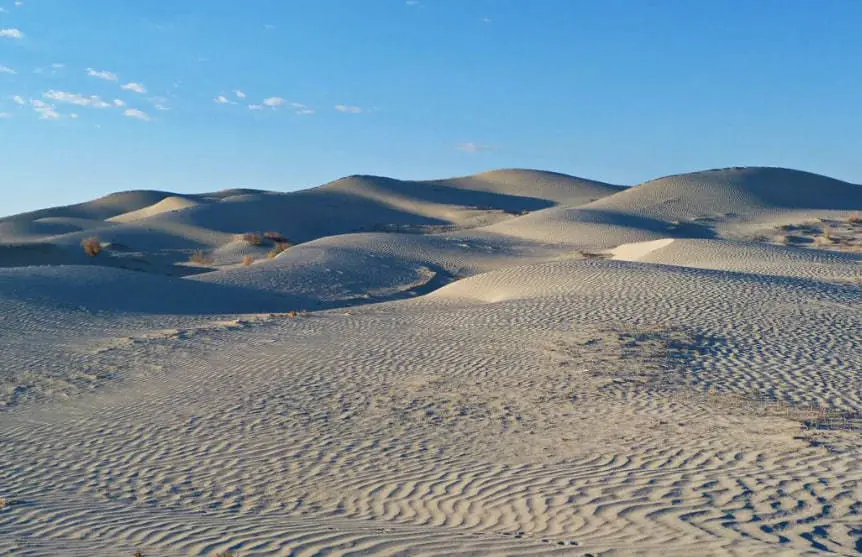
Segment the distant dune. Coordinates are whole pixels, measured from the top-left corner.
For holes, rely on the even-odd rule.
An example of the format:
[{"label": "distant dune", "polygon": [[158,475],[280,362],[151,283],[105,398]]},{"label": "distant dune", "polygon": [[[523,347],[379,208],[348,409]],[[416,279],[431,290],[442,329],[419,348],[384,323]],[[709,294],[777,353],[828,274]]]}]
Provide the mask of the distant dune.
[{"label": "distant dune", "polygon": [[144,555],[150,557],[208,556],[357,555],[852,555],[862,547],[859,520],[862,480],[862,186],[790,169],[755,167],[697,171],[624,186],[534,170],[497,170],[466,177],[421,181],[356,175],[290,194],[240,188],[200,194],[132,191],[0,219],[0,542],[0,554],[32,557]]}]

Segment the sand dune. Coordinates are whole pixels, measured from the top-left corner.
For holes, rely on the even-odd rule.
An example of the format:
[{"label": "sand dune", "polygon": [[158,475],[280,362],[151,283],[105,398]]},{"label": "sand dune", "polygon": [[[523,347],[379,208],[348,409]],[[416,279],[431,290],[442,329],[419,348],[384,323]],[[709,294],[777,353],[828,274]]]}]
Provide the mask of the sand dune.
[{"label": "sand dune", "polygon": [[[789,247],[753,234],[812,221],[846,235],[856,232],[854,212],[862,209],[862,186],[786,169],[746,167],[672,176],[625,188],[548,172],[508,170],[420,183],[360,175],[290,194],[243,189],[191,195],[126,191],[91,202],[0,218],[0,554],[31,557],[145,555],[149,557],[212,556],[228,550],[238,557],[301,555],[850,555],[860,552],[862,389],[862,256],[837,239]],[[276,254],[277,238],[243,238],[250,231],[279,233],[297,244]],[[98,235],[105,251],[89,258],[79,242]],[[207,257],[195,264],[187,261],[196,249]]]}]

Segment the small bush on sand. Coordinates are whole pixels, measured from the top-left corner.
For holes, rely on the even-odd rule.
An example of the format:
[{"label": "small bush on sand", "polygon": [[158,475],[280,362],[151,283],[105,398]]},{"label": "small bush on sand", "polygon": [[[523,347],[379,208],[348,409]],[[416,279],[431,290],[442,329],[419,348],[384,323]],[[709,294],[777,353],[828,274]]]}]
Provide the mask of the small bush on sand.
[{"label": "small bush on sand", "polygon": [[818,245],[831,245],[837,241],[829,227],[824,226],[821,234],[815,237],[814,242]]},{"label": "small bush on sand", "polygon": [[82,240],[81,245],[87,255],[91,257],[95,257],[101,253],[103,248],[100,239],[94,236]]},{"label": "small bush on sand", "polygon": [[273,259],[281,253],[287,250],[291,245],[289,242],[277,242],[270,252],[268,254],[268,258]]},{"label": "small bush on sand", "polygon": [[242,264],[245,266],[250,266],[253,262],[254,261],[254,257],[250,255],[247,255],[243,257]]},{"label": "small bush on sand", "polygon": [[858,213],[850,216],[846,219],[849,224],[862,224],[862,213]]},{"label": "small bush on sand", "polygon": [[213,259],[212,255],[205,251],[200,249],[194,251],[190,257],[189,261],[196,264],[204,265],[208,265],[213,263]]},{"label": "small bush on sand", "polygon": [[249,232],[242,235],[242,240],[248,244],[254,246],[260,246],[263,242],[263,237],[260,233],[254,232]]},{"label": "small bush on sand", "polygon": [[276,243],[281,242],[288,242],[288,239],[278,232],[270,231],[266,231],[268,232],[264,232],[263,237]]}]

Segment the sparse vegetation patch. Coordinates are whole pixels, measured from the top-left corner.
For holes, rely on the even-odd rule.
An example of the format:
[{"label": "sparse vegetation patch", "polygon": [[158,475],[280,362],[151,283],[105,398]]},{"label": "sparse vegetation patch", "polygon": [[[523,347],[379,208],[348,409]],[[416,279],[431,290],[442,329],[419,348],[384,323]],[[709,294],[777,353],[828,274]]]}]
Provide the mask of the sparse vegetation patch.
[{"label": "sparse vegetation patch", "polygon": [[102,244],[99,238],[95,236],[82,240],[81,245],[87,255],[91,257],[95,257],[101,253],[103,249]]},{"label": "sparse vegetation patch", "polygon": [[203,250],[198,249],[193,252],[189,259],[190,262],[201,265],[208,265],[212,264],[214,260],[211,254]]}]

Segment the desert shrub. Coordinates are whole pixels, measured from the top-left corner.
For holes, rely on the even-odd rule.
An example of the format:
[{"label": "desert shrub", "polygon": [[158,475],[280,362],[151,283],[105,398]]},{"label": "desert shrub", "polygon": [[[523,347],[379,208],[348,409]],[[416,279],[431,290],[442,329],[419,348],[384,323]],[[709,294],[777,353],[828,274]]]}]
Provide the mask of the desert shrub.
[{"label": "desert shrub", "polygon": [[829,245],[834,243],[838,240],[833,236],[832,231],[828,226],[824,226],[821,234],[815,237],[814,242],[819,245]]},{"label": "desert shrub", "polygon": [[272,231],[264,232],[263,237],[276,243],[283,242],[289,242],[289,240],[280,233]]},{"label": "desert shrub", "polygon": [[268,254],[268,256],[270,259],[274,258],[281,253],[287,250],[292,245],[288,242],[276,242],[275,246],[272,249]]},{"label": "desert shrub", "polygon": [[207,252],[203,250],[198,249],[193,252],[189,259],[190,262],[202,265],[208,265],[212,263],[213,259],[212,255]]},{"label": "desert shrub", "polygon": [[254,261],[254,257],[250,255],[247,255],[243,257],[242,264],[245,266],[250,266],[253,262]]},{"label": "desert shrub", "polygon": [[254,232],[248,232],[242,235],[242,240],[248,244],[254,246],[260,246],[263,242],[263,237],[260,233]]},{"label": "desert shrub", "polygon": [[858,213],[850,216],[846,219],[849,224],[862,224],[862,213]]},{"label": "desert shrub", "polygon": [[94,236],[82,240],[81,245],[86,254],[91,257],[95,257],[101,253],[103,248],[100,239]]}]

